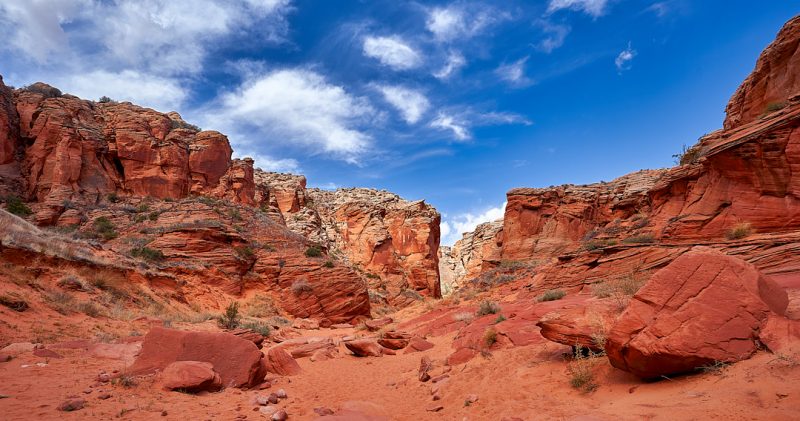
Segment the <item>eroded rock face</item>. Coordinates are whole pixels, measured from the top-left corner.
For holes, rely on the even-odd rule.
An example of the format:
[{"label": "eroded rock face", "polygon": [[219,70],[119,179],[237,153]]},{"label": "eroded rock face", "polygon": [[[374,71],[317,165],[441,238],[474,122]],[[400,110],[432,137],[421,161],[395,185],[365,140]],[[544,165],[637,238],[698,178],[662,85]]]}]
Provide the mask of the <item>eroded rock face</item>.
[{"label": "eroded rock face", "polygon": [[680,257],[654,275],[636,295],[609,333],[605,349],[611,364],[644,378],[650,378],[689,371],[716,362],[735,362],[749,357],[758,347],[758,333],[771,315],[784,315],[788,301],[786,292],[751,265],[739,259],[705,248],[697,248]]},{"label": "eroded rock face", "polygon": [[754,120],[760,116],[776,110],[793,96],[800,93],[800,74],[796,71],[800,65],[800,16],[792,19],[784,25],[774,41],[761,53],[754,70],[732,97],[726,109],[727,116],[724,123],[725,129],[731,129]]},{"label": "eroded rock face", "polygon": [[440,247],[439,266],[442,289],[442,294],[447,295],[457,288],[461,282],[477,277],[485,270],[496,266],[501,260],[500,255],[502,244],[502,236],[503,220],[498,220],[491,222],[483,223],[477,226],[475,230],[467,233],[451,247]]},{"label": "eroded rock face", "polygon": [[97,103],[66,95],[48,94],[55,89],[44,84],[36,84],[34,89],[17,89],[12,96],[15,109],[8,108],[8,93],[0,94],[0,122],[17,126],[20,130],[6,129],[2,131],[0,164],[8,164],[12,159],[8,151],[23,138],[27,145],[19,159],[19,177],[24,180],[26,198],[39,202],[36,217],[38,223],[53,224],[64,210],[64,202],[94,202],[110,193],[132,196],[177,199],[193,194],[207,195],[252,205],[255,201],[252,161],[232,161],[230,144],[224,135],[213,131],[200,132],[185,123],[177,113],[164,114],[127,103]]},{"label": "eroded rock face", "polygon": [[266,186],[270,193],[269,206],[280,213],[288,227],[329,251],[342,256],[349,262],[363,271],[375,291],[393,304],[402,305],[413,302],[416,295],[441,297],[438,262],[439,228],[440,216],[437,211],[423,201],[409,202],[390,192],[359,188],[328,191],[316,189],[306,189],[305,177],[286,174],[258,172],[256,176],[257,184]]}]

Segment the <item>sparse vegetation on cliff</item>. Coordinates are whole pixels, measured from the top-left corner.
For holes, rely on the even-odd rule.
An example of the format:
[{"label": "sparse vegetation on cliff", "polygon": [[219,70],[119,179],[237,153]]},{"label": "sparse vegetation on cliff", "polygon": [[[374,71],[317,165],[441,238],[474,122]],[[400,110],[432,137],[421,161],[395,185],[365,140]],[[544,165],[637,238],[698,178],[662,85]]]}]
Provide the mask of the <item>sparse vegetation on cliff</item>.
[{"label": "sparse vegetation on cliff", "polygon": [[31,209],[17,196],[13,195],[7,195],[4,199],[7,211],[15,215],[22,217],[28,216],[32,213]]},{"label": "sparse vegetation on cliff", "polygon": [[552,289],[554,290],[549,290],[545,292],[537,298],[537,301],[542,302],[552,301],[559,300],[566,296],[566,292],[560,289]]},{"label": "sparse vegetation on cliff", "polygon": [[736,240],[746,238],[752,234],[752,226],[748,223],[740,223],[737,224],[726,232],[726,238],[729,240]]}]

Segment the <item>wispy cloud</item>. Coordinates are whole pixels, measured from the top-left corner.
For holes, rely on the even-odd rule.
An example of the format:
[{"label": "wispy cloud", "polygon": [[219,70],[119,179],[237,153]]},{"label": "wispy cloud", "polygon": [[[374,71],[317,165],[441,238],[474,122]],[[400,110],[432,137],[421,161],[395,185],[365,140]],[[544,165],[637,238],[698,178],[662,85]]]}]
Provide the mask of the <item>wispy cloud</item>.
[{"label": "wispy cloud", "polygon": [[525,66],[530,56],[526,56],[514,62],[500,65],[495,71],[495,74],[502,80],[515,87],[524,87],[529,85],[533,82],[525,75]]},{"label": "wispy cloud", "polygon": [[363,47],[363,53],[368,57],[375,58],[382,64],[396,70],[407,70],[419,67],[423,62],[422,56],[404,40],[398,36],[388,37],[379,37],[369,36],[364,38]]},{"label": "wispy cloud", "polygon": [[450,131],[456,140],[462,141],[470,139],[472,135],[467,127],[466,123],[457,120],[454,116],[445,113],[441,113],[429,124],[433,128]]},{"label": "wispy cloud", "polygon": [[582,12],[594,17],[598,17],[605,14],[609,0],[550,0],[547,10],[547,13],[553,13],[558,11],[567,9]]},{"label": "wispy cloud", "polygon": [[430,107],[430,103],[424,94],[419,91],[401,86],[379,85],[376,87],[383,95],[385,100],[391,105],[399,111],[405,121],[409,124],[415,124]]},{"label": "wispy cloud", "polygon": [[632,60],[633,60],[637,53],[636,51],[632,49],[630,42],[626,49],[619,53],[615,59],[615,65],[619,73],[630,69]]},{"label": "wispy cloud", "polygon": [[562,46],[567,36],[571,30],[571,26],[564,24],[555,24],[543,19],[538,21],[534,24],[541,29],[544,35],[544,36],[536,45],[538,50],[548,54],[554,50]]},{"label": "wispy cloud", "polygon": [[451,51],[448,55],[445,63],[441,69],[433,73],[434,76],[439,79],[448,79],[466,65],[466,60],[463,55],[459,52],[455,51]]},{"label": "wispy cloud", "polygon": [[507,12],[495,9],[481,3],[461,3],[459,4],[451,4],[445,7],[437,7],[429,9],[425,27],[434,35],[435,39],[441,42],[447,42],[471,38],[486,30],[489,26],[511,17]]}]

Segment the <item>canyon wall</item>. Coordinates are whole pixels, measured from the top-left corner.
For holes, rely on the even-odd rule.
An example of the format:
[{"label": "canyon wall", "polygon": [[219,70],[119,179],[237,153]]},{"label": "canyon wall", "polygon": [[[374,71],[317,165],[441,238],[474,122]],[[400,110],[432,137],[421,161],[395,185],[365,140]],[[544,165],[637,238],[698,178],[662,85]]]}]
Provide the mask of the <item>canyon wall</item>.
[{"label": "canyon wall", "polygon": [[[703,244],[743,258],[785,283],[800,285],[800,271],[791,258],[800,228],[800,63],[800,18],[794,18],[785,25],[775,40],[761,55],[755,69],[733,96],[728,106],[724,129],[707,135],[680,157],[681,164],[670,169],[638,171],[608,182],[580,186],[568,185],[546,188],[521,188],[509,190],[502,227],[488,249],[469,252],[467,259],[478,263],[470,272],[457,265],[444,277],[453,277],[458,285],[496,267],[498,262],[528,261],[540,265],[533,284],[543,287],[576,286],[663,267],[694,244]],[[463,260],[464,246],[450,249],[447,260]],[[479,230],[464,236],[462,242],[469,243]],[[493,259],[478,258],[488,253]]]},{"label": "canyon wall", "polygon": [[256,176],[257,183],[273,193],[269,208],[283,217],[287,227],[314,242],[334,255],[339,256],[357,268],[369,282],[374,298],[396,305],[407,305],[422,296],[441,297],[438,261],[439,230],[440,216],[434,208],[422,201],[407,201],[390,192],[361,188],[338,189],[334,191],[307,189],[305,177],[287,174],[259,172]]},{"label": "canyon wall", "polygon": [[[128,103],[87,101],[41,83],[13,91],[0,82],[0,191],[8,209],[18,196],[31,212],[18,209],[19,214],[41,226],[57,225],[65,237],[85,242],[107,259],[122,261],[132,260],[166,275],[149,280],[177,300],[198,308],[222,308],[232,300],[266,300],[276,309],[298,317],[312,317],[331,323],[358,320],[371,314],[366,283],[348,263],[324,253],[308,253],[315,243],[287,228],[284,220],[269,212],[270,206],[296,209],[280,188],[271,191],[263,184],[257,184],[252,159],[231,159],[232,150],[227,138],[219,132],[203,131],[185,122],[176,112],[165,114]],[[0,247],[0,259],[5,261],[14,248]]]}]

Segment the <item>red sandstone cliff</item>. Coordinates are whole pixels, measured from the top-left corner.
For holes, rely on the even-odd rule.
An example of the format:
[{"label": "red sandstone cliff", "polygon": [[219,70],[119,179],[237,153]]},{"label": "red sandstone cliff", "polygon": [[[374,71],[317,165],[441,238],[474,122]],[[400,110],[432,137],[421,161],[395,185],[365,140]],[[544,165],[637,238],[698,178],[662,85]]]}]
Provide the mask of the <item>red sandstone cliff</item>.
[{"label": "red sandstone cliff", "polygon": [[256,183],[271,192],[269,207],[276,213],[280,214],[289,228],[344,259],[358,269],[370,283],[370,288],[378,302],[386,302],[396,305],[409,304],[420,296],[441,297],[438,254],[440,214],[424,201],[409,202],[392,193],[362,188],[327,191],[316,189],[306,189],[306,178],[302,176],[256,171]]},{"label": "red sandstone cliff", "polygon": [[[503,225],[495,241],[486,243],[491,249],[473,253],[473,259],[483,254],[498,255],[500,261],[533,261],[540,267],[531,284],[541,288],[582,285],[637,272],[648,272],[664,266],[696,244],[703,244],[743,258],[785,284],[800,285],[800,270],[794,262],[800,236],[800,99],[796,95],[800,81],[800,17],[786,23],[775,41],[762,53],[755,70],[731,98],[724,129],[704,137],[682,157],[682,165],[670,169],[638,171],[609,182],[580,186],[569,185],[540,189],[522,188],[509,191]],[[480,259],[480,273],[495,268],[496,262]],[[780,100],[782,106],[766,109],[766,104]],[[456,282],[476,276],[474,270]]]},{"label": "red sandstone cliff", "polygon": [[[158,284],[181,302],[208,309],[222,308],[231,300],[267,300],[275,303],[275,308],[299,317],[313,317],[334,322],[350,321],[370,314],[366,283],[349,266],[327,256],[307,256],[310,241],[291,232],[281,220],[275,221],[260,209],[282,198],[280,191],[271,192],[263,186],[256,186],[252,159],[231,160],[232,150],[225,135],[212,131],[201,131],[183,121],[177,113],[164,114],[128,103],[84,101],[41,83],[12,91],[0,83],[0,193],[20,196],[34,212],[30,219],[41,225],[56,225],[97,249],[109,259],[141,261],[167,275]],[[0,248],[0,261],[17,254],[12,247]]]}]

